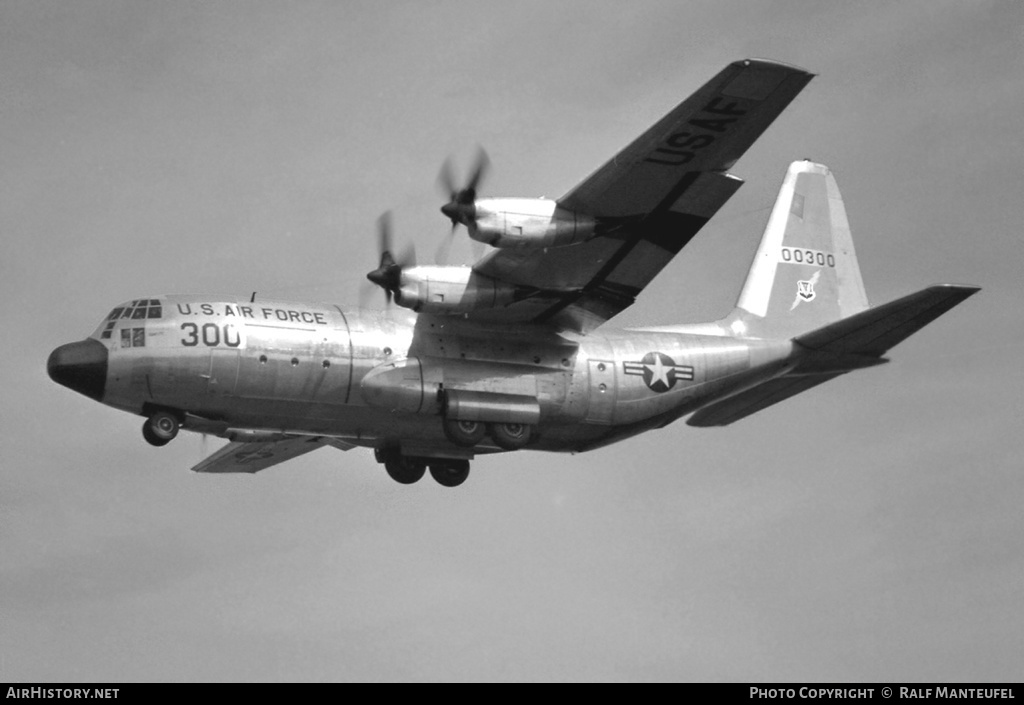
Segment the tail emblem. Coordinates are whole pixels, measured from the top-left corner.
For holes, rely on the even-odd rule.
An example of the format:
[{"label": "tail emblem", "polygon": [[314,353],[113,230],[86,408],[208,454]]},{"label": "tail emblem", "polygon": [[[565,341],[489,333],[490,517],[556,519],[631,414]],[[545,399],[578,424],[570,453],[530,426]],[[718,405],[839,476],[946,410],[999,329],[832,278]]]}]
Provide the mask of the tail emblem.
[{"label": "tail emblem", "polygon": [[799,280],[797,283],[797,294],[790,308],[791,312],[801,301],[808,302],[813,301],[816,296],[814,288],[820,277],[820,270],[815,272],[810,280]]},{"label": "tail emblem", "polygon": [[623,363],[623,370],[626,375],[633,375],[642,376],[646,386],[655,392],[659,393],[667,391],[673,388],[678,380],[694,380],[694,368],[690,366],[676,365],[673,359],[661,352],[649,352],[638,362],[627,361]]}]

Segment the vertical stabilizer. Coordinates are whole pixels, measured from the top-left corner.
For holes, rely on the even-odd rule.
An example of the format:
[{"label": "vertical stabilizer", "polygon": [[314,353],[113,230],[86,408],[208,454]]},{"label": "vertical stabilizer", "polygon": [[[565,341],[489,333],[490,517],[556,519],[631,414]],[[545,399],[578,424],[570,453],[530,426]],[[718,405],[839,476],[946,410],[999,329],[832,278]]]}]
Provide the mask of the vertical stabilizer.
[{"label": "vertical stabilizer", "polygon": [[868,305],[844,205],[834,177],[826,166],[808,161],[797,161],[789,167],[734,312],[725,322],[736,335],[769,338],[789,338],[866,310]]}]

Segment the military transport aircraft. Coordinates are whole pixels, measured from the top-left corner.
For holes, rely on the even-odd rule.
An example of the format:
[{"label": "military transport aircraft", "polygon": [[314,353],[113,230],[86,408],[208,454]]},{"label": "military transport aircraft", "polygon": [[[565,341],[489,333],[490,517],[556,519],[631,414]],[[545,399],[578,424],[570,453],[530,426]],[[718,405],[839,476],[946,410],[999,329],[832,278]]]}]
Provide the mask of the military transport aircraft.
[{"label": "military transport aircraft", "polygon": [[878,307],[868,306],[842,198],[827,166],[803,160],[790,165],[736,306],[724,319],[701,324],[610,330],[601,324],[626,308],[743,183],[728,170],[813,77],[803,69],[762,59],[733,62],[613,158],[558,200],[476,197],[487,159],[481,158],[466,186],[457,188],[447,166],[440,176],[451,196],[442,213],[492,250],[471,266],[418,266],[393,255],[387,221],[382,223],[379,267],[367,275],[408,317],[324,304],[176,295],[139,298],[115,307],[88,339],[57,347],[47,361],[53,380],[104,404],[145,417],[142,432],[148,442],[159,447],[174,439],[180,428],[226,438],[230,443],[192,468],[198,472],[255,472],[324,446],[372,448],[390,476],[402,484],[417,482],[427,470],[444,487],[462,484],[476,455],[523,449],[580,453],[667,425],[684,416],[695,427],[727,425],[850,371],[879,365],[890,348],[979,290],[977,286],[935,285]]}]

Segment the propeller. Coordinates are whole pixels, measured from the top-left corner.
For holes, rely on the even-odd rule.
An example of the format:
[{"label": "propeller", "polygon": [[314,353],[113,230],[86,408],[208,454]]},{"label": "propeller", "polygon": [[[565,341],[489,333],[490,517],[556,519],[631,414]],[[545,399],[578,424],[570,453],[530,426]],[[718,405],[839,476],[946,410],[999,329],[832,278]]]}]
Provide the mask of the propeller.
[{"label": "propeller", "polygon": [[408,246],[397,260],[392,253],[392,236],[391,215],[389,211],[382,214],[378,220],[378,241],[380,256],[379,267],[367,274],[367,279],[385,290],[386,299],[389,305],[400,288],[401,284],[401,274],[403,269],[415,266],[415,252],[412,245]]},{"label": "propeller", "polygon": [[449,196],[449,201],[441,207],[441,212],[451,220],[452,228],[447,239],[438,250],[438,259],[446,259],[456,227],[461,224],[471,227],[476,217],[475,203],[479,186],[490,166],[490,160],[482,146],[478,151],[468,183],[461,188],[457,187],[451,158],[446,159],[442,166],[437,179],[438,185]]}]

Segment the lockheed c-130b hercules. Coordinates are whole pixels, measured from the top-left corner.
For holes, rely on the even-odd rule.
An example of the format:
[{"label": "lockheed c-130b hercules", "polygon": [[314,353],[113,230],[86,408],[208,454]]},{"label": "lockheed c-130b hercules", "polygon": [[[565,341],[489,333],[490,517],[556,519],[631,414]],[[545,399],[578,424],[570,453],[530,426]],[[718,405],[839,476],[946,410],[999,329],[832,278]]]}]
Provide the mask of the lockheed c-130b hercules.
[{"label": "lockheed c-130b hercules", "polygon": [[146,297],[115,307],[88,339],[57,347],[47,364],[54,381],[110,406],[145,417],[143,436],[156,447],[170,442],[181,428],[228,439],[230,443],[192,468],[199,472],[255,472],[324,446],[372,448],[392,479],[409,485],[427,471],[445,487],[462,484],[474,456],[522,449],[569,452],[587,451],[665,426],[685,416],[694,427],[727,425],[850,371],[885,363],[887,350],[979,290],[973,286],[938,284],[877,307],[868,305],[842,198],[828,167],[807,160],[790,165],[734,310],[723,319],[707,323],[611,330],[601,324],[631,305],[637,296],[739,188],[743,181],[729,172],[737,160],[813,77],[803,69],[763,59],[733,62],[581,183],[557,199],[477,198],[486,159],[482,156],[465,186],[457,187],[447,167],[440,176],[451,196],[442,213],[492,249],[471,266],[420,266],[392,253],[390,230],[382,220],[379,267],[367,275],[397,305],[413,311],[404,317],[322,304],[179,295]]}]

